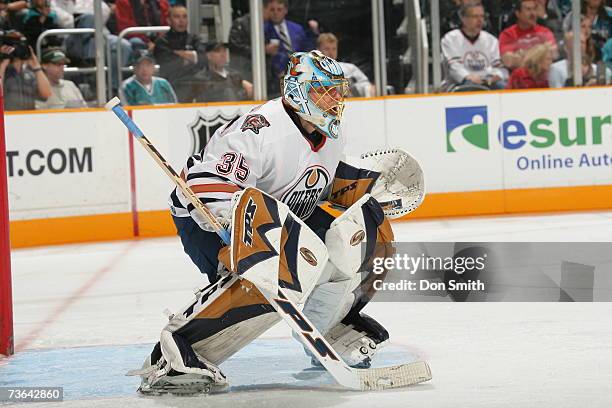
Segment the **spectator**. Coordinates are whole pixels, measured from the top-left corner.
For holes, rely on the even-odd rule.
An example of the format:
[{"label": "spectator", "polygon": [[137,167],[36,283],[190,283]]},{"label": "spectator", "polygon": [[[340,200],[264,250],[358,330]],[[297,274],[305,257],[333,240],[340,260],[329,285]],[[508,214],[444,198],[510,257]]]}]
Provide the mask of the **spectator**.
[{"label": "spectator", "polygon": [[554,56],[557,48],[555,39],[551,31],[545,27],[537,24],[537,2],[534,0],[519,0],[516,6],[515,14],[517,18],[517,23],[509,27],[502,32],[499,39],[501,57],[505,66],[510,69],[514,69],[522,65],[523,58],[527,50],[537,45],[544,43],[548,43],[552,48]]},{"label": "spectator", "polygon": [[[564,45],[566,53],[566,58],[552,64],[549,75],[549,84],[551,88],[560,88],[568,86],[574,86],[572,62],[573,32],[571,31],[566,33],[565,38]],[[593,41],[582,32],[581,37],[582,61],[582,83],[586,86],[597,85],[598,66],[593,63],[595,56],[595,49]],[[612,73],[610,69],[606,69],[605,77],[608,81]]]},{"label": "spectator", "polygon": [[[475,3],[482,4],[482,0],[451,0],[446,2],[442,2],[440,14],[441,14],[441,33],[442,35],[453,30],[461,28],[462,24],[462,19],[460,13],[462,6],[469,3]],[[485,11],[483,19],[483,29],[489,32],[492,31],[492,26],[489,14]]]},{"label": "spectator", "polygon": [[235,101],[251,99],[253,95],[253,87],[251,83],[243,79],[239,73],[227,67],[228,62],[228,49],[226,44],[216,42],[212,42],[206,45],[206,56],[208,63],[208,67],[200,72],[197,76],[191,99],[197,102],[208,102]]},{"label": "spectator", "polygon": [[[129,27],[144,26],[164,26],[168,24],[167,20],[169,7],[168,0],[117,0],[115,3],[115,13],[117,21],[117,29],[120,32]],[[141,50],[147,48],[152,48],[153,43],[148,35],[144,34],[136,34],[128,36],[134,50],[135,51]]]},{"label": "spectator", "polygon": [[[230,64],[232,68],[237,69],[246,80],[252,80],[251,59],[251,47],[250,14],[248,12],[242,16],[237,18],[233,21],[230,29],[228,46],[232,56]],[[263,7],[263,18],[264,24],[270,19],[268,7]]]},{"label": "spectator", "polygon": [[160,76],[166,78],[172,85],[177,95],[179,102],[192,102],[187,100],[191,92],[191,88],[193,85],[193,77],[204,67],[206,58],[203,47],[197,36],[187,33],[188,21],[187,10],[185,6],[177,5],[170,9],[169,21],[171,30],[159,38],[155,42],[154,55],[156,60],[160,66]]},{"label": "spectator", "polygon": [[[94,35],[75,35],[67,37],[65,42],[67,54],[70,56],[74,65],[87,66],[92,66],[95,62],[95,40]],[[131,44],[128,40],[122,39],[120,43],[118,36],[112,34],[106,26],[103,30],[105,38],[111,49],[111,59],[107,62],[112,72],[112,82],[110,86],[114,93],[119,88],[117,68],[117,48],[121,46],[121,66],[127,66],[132,53],[132,48]],[[95,28],[94,7],[94,0],[75,0],[74,12],[75,14],[75,24],[76,28]],[[107,24],[112,13],[114,5],[109,5],[106,1],[102,1],[101,5],[103,23]],[[90,75],[88,79],[94,79]]]},{"label": "spectator", "polygon": [[177,99],[173,89],[169,82],[165,79],[154,76],[155,68],[155,60],[148,53],[144,52],[138,59],[134,66],[134,75],[123,82],[121,88],[121,99],[128,105],[148,105],[177,103]]},{"label": "spectator", "polygon": [[608,68],[612,69],[612,39],[611,37],[606,43],[603,49],[602,55],[603,59],[603,61],[606,65]]},{"label": "spectator", "polygon": [[537,24],[548,28],[553,34],[557,43],[562,41],[564,33],[563,26],[563,17],[560,10],[554,0],[536,0],[536,6]]},{"label": "spectator", "polygon": [[11,28],[11,25],[9,17],[8,5],[6,0],[0,0],[0,30],[7,31]]},{"label": "spectator", "polygon": [[542,43],[530,48],[525,54],[523,61],[522,66],[514,70],[511,75],[507,87],[509,89],[549,88],[548,77],[550,68],[553,60],[551,47],[546,43]]},{"label": "spectator", "polygon": [[292,53],[298,51],[309,51],[315,48],[315,39],[318,34],[318,24],[313,20],[309,21],[310,30],[306,30],[298,24],[285,18],[288,12],[288,0],[264,0],[264,5],[266,12],[271,19],[264,24],[265,48],[265,52],[271,59],[271,77],[268,86],[268,91],[269,95],[277,95],[280,91],[280,79],[284,73],[288,62],[288,56]]},{"label": "spectator", "polygon": [[551,2],[554,2],[556,7],[560,12],[561,16],[564,17],[571,12],[572,6],[572,0],[551,0]]},{"label": "spectator", "polygon": [[[105,25],[105,26],[109,31],[112,34],[117,35],[119,32],[117,28],[116,9],[116,0],[103,0],[106,2],[110,9],[110,15],[108,20]],[[78,3],[79,0],[77,0]]]},{"label": "spectator", "polygon": [[[564,33],[563,28],[563,20],[564,16],[560,7],[556,0],[536,0],[536,8],[535,12],[537,17],[536,23],[551,30],[557,42],[562,41]],[[516,23],[517,19],[515,13],[509,13],[506,23],[506,27]]]},{"label": "spectator", "polygon": [[52,94],[51,87],[48,80],[43,71],[38,60],[32,50],[27,44],[27,39],[17,32],[6,34],[14,38],[15,47],[4,44],[0,48],[0,76],[4,91],[4,102],[5,110],[31,110],[35,108],[35,99],[47,100]]},{"label": "spectator", "polygon": [[[608,39],[612,38],[612,7],[606,7],[603,0],[583,0],[581,4],[581,14],[586,17],[590,23],[591,29],[591,35],[594,41],[596,52],[596,61],[600,61],[602,58],[602,51]],[[571,31],[572,23],[572,13],[570,12],[566,17],[563,23],[563,27],[566,32]]]},{"label": "spectator", "polygon": [[[91,65],[89,61],[95,59],[95,42],[94,35],[73,35],[66,38],[65,44],[67,52],[77,65]],[[74,23],[76,28],[95,28],[95,22],[93,6],[93,0],[76,0],[73,8],[73,12],[76,17]],[[110,13],[110,8],[104,1],[101,3],[103,23],[108,20]],[[113,50],[117,41],[116,36],[111,36],[109,32],[105,28],[104,34],[108,41],[113,45]],[[131,47],[127,40],[123,40],[128,44],[123,47],[127,52],[127,58],[131,52]]]},{"label": "spectator", "polygon": [[57,16],[57,23],[60,28],[74,28],[75,0],[51,0],[51,9]]},{"label": "spectator", "polygon": [[7,5],[8,17],[9,15],[10,28],[18,30],[18,31],[23,30],[23,22],[24,16],[28,13],[29,4],[27,0],[8,0]]},{"label": "spectator", "polygon": [[64,53],[61,49],[51,49],[43,53],[41,60],[43,69],[51,85],[52,95],[45,101],[36,101],[35,105],[37,109],[53,109],[76,108],[88,107],[79,88],[71,81],[63,79],[65,64],[70,62]]},{"label": "spectator", "polygon": [[[49,0],[32,0],[31,6],[24,18],[24,26],[23,31],[28,40],[29,45],[35,49],[37,40],[41,33],[49,29],[55,29],[60,27],[57,24],[57,15],[51,9]],[[51,38],[47,38],[43,43],[43,46],[59,45],[62,43],[55,37]]]},{"label": "spectator", "polygon": [[505,89],[505,80],[507,73],[501,62],[498,41],[494,36],[483,30],[485,13],[482,5],[477,2],[468,2],[463,4],[459,12],[462,23],[461,29],[456,29],[446,34],[442,40],[442,51],[448,71],[447,77],[443,86],[448,87],[455,85],[479,85],[494,89]]},{"label": "spectator", "polygon": [[[375,86],[371,83],[366,75],[354,64],[345,62],[339,62],[344,74],[350,85],[350,95],[354,97],[368,97],[375,96],[376,94]],[[317,48],[325,55],[335,60],[338,58],[338,39],[333,33],[324,33],[319,35],[317,42]]]}]

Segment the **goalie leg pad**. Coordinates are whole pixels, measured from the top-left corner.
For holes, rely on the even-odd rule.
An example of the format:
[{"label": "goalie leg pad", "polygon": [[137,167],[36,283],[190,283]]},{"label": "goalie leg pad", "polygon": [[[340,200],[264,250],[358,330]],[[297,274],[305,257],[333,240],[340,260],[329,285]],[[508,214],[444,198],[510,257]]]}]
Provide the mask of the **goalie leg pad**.
[{"label": "goalie leg pad", "polygon": [[334,221],[326,234],[326,243],[329,253],[329,261],[322,276],[329,280],[316,286],[304,307],[304,312],[320,331],[324,334],[346,317],[350,310],[358,305],[365,305],[373,295],[372,284],[374,280],[383,278],[368,270],[370,261],[376,256],[388,256],[393,235],[390,225],[377,202],[366,194]]},{"label": "goalie leg pad", "polygon": [[[373,281],[380,279],[384,279],[384,275],[376,275],[371,270],[371,262],[374,257],[392,255],[393,232],[378,202],[366,194],[334,221],[326,234],[326,238],[330,259],[323,275],[330,280],[316,286],[304,307],[304,313],[332,344],[337,343],[340,350],[336,349],[347,363],[354,366],[368,366],[371,358],[378,348],[382,346],[388,338],[386,330],[372,319],[358,313],[369,302],[373,295]],[[364,324],[368,319],[377,324],[373,325]]]},{"label": "goalie leg pad", "polygon": [[328,260],[327,248],[318,236],[300,219],[289,210],[288,206],[263,192],[254,188],[248,188],[236,194],[237,201],[232,214],[232,243],[229,256],[230,264],[229,269],[252,282],[260,289],[277,296],[279,286],[283,291],[294,303],[303,304],[319,279]]},{"label": "goalie leg pad", "polygon": [[[159,383],[168,382],[173,372],[192,376],[207,377],[215,384],[225,379],[217,366],[280,320],[279,316],[260,291],[258,287],[277,293],[280,286],[297,303],[303,303],[319,279],[328,258],[325,245],[305,224],[290,212],[287,206],[254,188],[249,188],[238,194],[232,217],[232,246],[224,252],[229,256],[224,262],[233,270],[208,287],[196,292],[196,298],[172,317],[162,332],[160,343],[161,357],[152,369],[140,375],[154,376],[153,380]],[[257,282],[257,287],[251,281]]]},{"label": "goalie leg pad", "polygon": [[278,321],[278,317],[273,308],[257,288],[233,274],[229,274],[216,283],[196,293],[196,298],[178,313],[173,316],[165,328],[169,332],[181,336],[192,348],[196,353],[212,363],[218,365],[245,346]]},{"label": "goalie leg pad", "polygon": [[333,282],[327,282],[317,286],[313,291],[306,303],[303,310],[304,314],[308,317],[321,333],[325,335],[327,331],[342,320],[349,312],[355,300],[355,296],[353,292],[359,284],[360,278],[358,274],[354,274],[353,279],[349,279]]},{"label": "goalie leg pad", "polygon": [[131,371],[129,375],[140,375],[142,379],[141,391],[145,393],[152,392],[175,392],[183,386],[187,392],[203,385],[212,384],[218,386],[226,385],[225,378],[217,366],[267,330],[279,320],[278,315],[260,292],[250,283],[239,279],[236,275],[230,274],[196,293],[196,298],[172,317],[162,332],[160,341],[145,362],[142,369]]},{"label": "goalie leg pad", "polygon": [[393,241],[393,235],[391,227],[385,217],[379,204],[367,193],[330,224],[330,229],[326,232],[325,241],[329,254],[329,259],[337,268],[336,275],[332,276],[332,280],[351,279],[358,271],[363,270],[373,254],[377,243],[383,245]]},{"label": "goalie leg pad", "polygon": [[[354,279],[335,282],[329,282],[317,286],[313,291],[304,308],[304,313],[319,330],[323,333],[334,349],[344,360],[347,364],[354,367],[365,368],[369,367],[372,358],[376,352],[386,344],[389,337],[387,330],[372,318],[360,312],[370,298],[363,293],[356,297],[356,293],[362,293],[361,274],[356,274]],[[313,357],[313,364],[318,364]]]}]

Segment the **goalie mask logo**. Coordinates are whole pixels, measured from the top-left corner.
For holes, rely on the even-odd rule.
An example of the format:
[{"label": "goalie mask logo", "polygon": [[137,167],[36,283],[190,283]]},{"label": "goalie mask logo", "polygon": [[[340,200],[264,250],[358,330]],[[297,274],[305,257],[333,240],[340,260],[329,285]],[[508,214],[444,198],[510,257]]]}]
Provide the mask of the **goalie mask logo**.
[{"label": "goalie mask logo", "polygon": [[295,184],[286,191],[280,200],[285,203],[295,215],[302,219],[306,219],[313,212],[316,205],[324,191],[328,185],[330,180],[330,176],[326,169],[320,166],[313,166],[306,169]]},{"label": "goalie mask logo", "polygon": [[259,130],[265,127],[270,127],[270,123],[268,121],[263,115],[259,114],[253,114],[247,116],[243,123],[241,127],[242,132],[249,130],[253,131],[255,134],[259,134]]}]

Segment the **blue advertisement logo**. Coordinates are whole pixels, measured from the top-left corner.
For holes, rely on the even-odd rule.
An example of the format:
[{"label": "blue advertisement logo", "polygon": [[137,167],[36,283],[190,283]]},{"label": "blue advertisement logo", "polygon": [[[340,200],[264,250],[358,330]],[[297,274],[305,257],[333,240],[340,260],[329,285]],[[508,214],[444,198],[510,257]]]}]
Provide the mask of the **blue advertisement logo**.
[{"label": "blue advertisement logo", "polygon": [[462,107],[446,108],[446,125],[447,147],[447,152],[456,152],[452,142],[462,138],[471,144],[485,150],[489,150],[488,113],[486,106],[474,106],[470,107]]}]

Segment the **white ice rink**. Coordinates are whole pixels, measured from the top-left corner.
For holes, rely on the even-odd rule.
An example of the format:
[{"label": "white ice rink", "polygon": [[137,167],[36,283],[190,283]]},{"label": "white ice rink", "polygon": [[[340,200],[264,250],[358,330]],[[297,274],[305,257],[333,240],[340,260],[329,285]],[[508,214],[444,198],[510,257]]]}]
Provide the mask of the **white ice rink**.
[{"label": "white ice rink", "polygon": [[[420,358],[430,361],[434,380],[408,389],[373,393],[345,392],[334,387],[326,372],[307,370],[309,363],[282,322],[221,366],[226,372],[233,387],[229,393],[204,397],[141,397],[136,392],[138,379],[122,376],[129,369],[139,367],[165,323],[164,308],[175,310],[190,300],[192,289],[206,283],[184,254],[177,238],[120,242],[15,250],[12,257],[16,356],[0,361],[0,386],[65,386],[65,402],[56,405],[64,407],[258,407],[309,408],[321,406],[356,407],[555,407],[612,408],[612,303],[371,303],[365,310],[390,330],[392,344],[380,354],[379,364]],[[394,224],[397,241],[612,241],[612,212],[576,214],[418,221]]]}]

